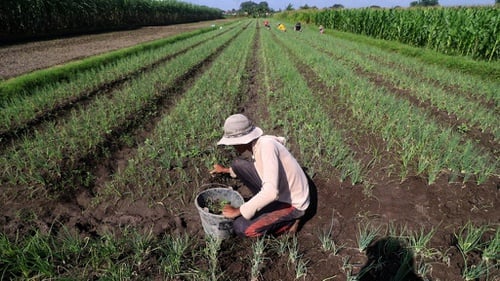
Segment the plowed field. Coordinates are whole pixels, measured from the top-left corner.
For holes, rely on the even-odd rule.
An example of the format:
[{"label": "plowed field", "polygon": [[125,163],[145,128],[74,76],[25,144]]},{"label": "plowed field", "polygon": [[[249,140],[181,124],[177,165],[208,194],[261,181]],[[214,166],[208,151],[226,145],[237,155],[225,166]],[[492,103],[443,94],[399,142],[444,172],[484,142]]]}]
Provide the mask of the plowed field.
[{"label": "plowed field", "polygon": [[[233,64],[241,64],[242,74],[226,81],[241,80],[237,100],[228,111],[245,113],[269,134],[283,135],[289,133],[289,146],[310,176],[313,203],[297,234],[298,248],[307,270],[298,280],[343,280],[365,272],[358,280],[392,280],[399,268],[409,263],[408,271],[402,280],[463,280],[464,260],[457,246],[457,234],[469,222],[490,227],[483,237],[485,241],[492,238],[500,223],[498,170],[478,186],[475,181],[453,176],[445,170],[430,184],[426,176],[412,171],[402,178],[399,169],[401,162],[397,156],[400,144],[389,146],[385,137],[379,132],[368,130],[354,111],[345,109],[348,105],[334,81],[339,78],[326,79],[316,65],[293,50],[294,46],[285,42],[297,42],[327,56],[333,64],[346,65],[354,76],[426,113],[427,118],[443,127],[464,128],[464,121],[434,104],[428,99],[418,97],[418,90],[398,84],[377,69],[370,68],[325,46],[320,40],[326,40],[312,28],[301,33],[266,30],[258,21],[250,21],[218,45],[208,48],[212,52],[171,81],[157,81],[153,88],[159,90],[147,104],[123,117],[124,126],[110,128],[101,141],[80,156],[77,150],[62,149],[63,156],[56,159],[57,171],[42,167],[35,172],[46,182],[12,181],[3,176],[0,209],[1,231],[11,238],[29,235],[35,229],[45,233],[56,232],[64,227],[83,237],[99,239],[107,233],[120,233],[124,226],[160,237],[166,234],[187,234],[203,244],[204,234],[193,200],[197,190],[211,183],[230,185],[248,197],[246,187],[234,179],[210,176],[204,161],[212,158],[212,152],[229,157],[233,153],[214,147],[219,135],[212,135],[213,149],[198,153],[186,150],[180,163],[170,163],[158,169],[156,159],[175,148],[160,147],[150,162],[140,164],[152,170],[134,172],[138,181],[112,184],[135,160],[143,146],[155,146],[154,130],[162,124],[161,119],[171,114],[188,92],[198,89],[197,82],[210,75],[209,70],[244,32],[253,32],[245,59],[233,58]],[[135,30],[28,43],[0,47],[0,76],[5,79],[35,70],[165,37],[213,24],[209,22],[176,26],[147,28]],[[365,171],[363,182],[354,184],[343,176],[343,170],[325,166],[327,151],[338,148],[326,146],[304,164],[304,149],[299,139],[317,137],[318,143],[322,141],[324,131],[315,131],[316,136],[304,136],[301,127],[309,124],[285,126],[291,120],[276,118],[278,114],[300,108],[301,104],[289,104],[280,109],[272,107],[286,99],[276,93],[288,86],[270,62],[273,56],[266,45],[277,47],[299,75],[302,84],[310,89],[311,98],[317,102],[306,119],[319,110],[327,117],[327,123],[341,131],[343,139]],[[94,101],[103,98],[119,101],[118,92],[140,76],[155,71],[159,64],[151,63],[136,73],[99,86],[95,91],[42,113],[14,133],[4,133],[7,142],[2,143],[2,157],[9,157],[14,149],[20,156],[27,148],[21,142],[41,138],[48,128],[62,128],[80,113],[90,109]],[[223,241],[218,254],[220,280],[250,280],[252,245],[256,240],[236,237]],[[395,68],[401,75],[451,94],[457,93],[497,113],[498,106],[465,88],[458,88],[452,83],[428,77],[414,69],[353,48],[348,51],[383,68]],[[296,280],[297,270],[288,256],[269,248],[260,269],[260,280]],[[426,248],[434,251],[425,257],[415,256],[413,260],[403,260],[406,244],[387,247],[394,231],[402,235],[421,231],[436,231]],[[499,145],[490,132],[469,125],[462,135],[465,140],[471,140],[486,154],[497,160]],[[133,265],[132,280],[161,280],[163,275],[158,270],[159,254],[145,254],[142,265]],[[62,276],[83,273],[86,279],[98,279],[104,276],[101,265],[72,265],[74,271],[61,265],[58,269]],[[365,225],[380,226],[381,231],[368,249],[360,251],[358,244],[360,233]],[[224,28],[221,33],[163,58],[161,62],[165,65],[207,41],[217,41],[234,29]],[[323,250],[319,236],[328,230],[339,251]],[[219,128],[209,128],[221,134],[223,117],[208,111],[202,115],[208,120],[218,119]],[[491,268],[487,279],[484,275],[479,280],[498,280],[498,259]],[[194,147],[199,140],[195,132],[186,133],[185,143]],[[184,269],[187,274],[180,274],[172,280],[192,280],[193,269]],[[469,260],[479,263],[481,252],[469,252]],[[204,270],[209,262],[202,259],[192,262]],[[27,174],[29,167],[17,167],[19,173]],[[42,139],[49,146],[57,139]],[[348,44],[338,43],[338,48],[349,49]],[[114,262],[118,263],[127,257],[118,257]],[[206,96],[213,94],[210,89],[206,89]],[[199,109],[191,107],[193,115]]]}]

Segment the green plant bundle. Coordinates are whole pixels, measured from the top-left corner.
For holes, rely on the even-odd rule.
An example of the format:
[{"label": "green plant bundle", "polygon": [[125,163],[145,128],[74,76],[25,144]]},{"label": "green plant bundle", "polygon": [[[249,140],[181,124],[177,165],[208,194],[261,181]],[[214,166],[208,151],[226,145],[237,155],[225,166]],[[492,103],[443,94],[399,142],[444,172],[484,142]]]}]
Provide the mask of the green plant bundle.
[{"label": "green plant bundle", "polygon": [[206,202],[205,203],[210,213],[215,214],[221,214],[224,207],[225,206],[231,203],[230,202],[230,201],[222,199],[223,200],[211,198],[207,198]]}]

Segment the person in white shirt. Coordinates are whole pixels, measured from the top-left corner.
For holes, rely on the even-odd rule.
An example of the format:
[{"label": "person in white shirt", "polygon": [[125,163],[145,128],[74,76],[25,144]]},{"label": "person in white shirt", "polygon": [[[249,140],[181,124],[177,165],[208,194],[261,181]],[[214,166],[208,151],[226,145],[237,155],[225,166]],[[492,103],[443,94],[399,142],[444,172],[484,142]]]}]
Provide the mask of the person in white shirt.
[{"label": "person in white shirt", "polygon": [[284,145],[285,141],[283,137],[264,135],[262,129],[253,125],[251,121],[243,114],[234,114],[227,118],[224,124],[224,135],[217,144],[233,146],[241,154],[247,151],[252,154],[252,160],[237,158],[233,161],[230,167],[225,167],[219,164],[215,164],[211,174],[217,174],[226,173],[238,179],[252,191],[253,197],[238,208],[227,205],[223,208],[223,215],[228,218],[234,219],[233,226],[234,231],[238,236],[257,237],[268,234],[278,235],[284,233],[296,233],[300,219],[304,214],[310,203],[310,194],[307,176],[297,161]]}]

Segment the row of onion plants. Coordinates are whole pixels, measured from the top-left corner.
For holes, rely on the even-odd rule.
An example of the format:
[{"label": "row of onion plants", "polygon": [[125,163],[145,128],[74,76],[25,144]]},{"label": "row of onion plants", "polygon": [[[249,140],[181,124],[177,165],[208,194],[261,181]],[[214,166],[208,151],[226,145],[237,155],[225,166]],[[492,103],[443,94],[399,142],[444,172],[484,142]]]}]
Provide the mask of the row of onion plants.
[{"label": "row of onion plants", "polygon": [[[346,38],[342,38],[339,33],[333,33],[333,36],[329,36],[319,37],[313,36],[314,40],[308,36],[307,43],[319,46],[328,47],[328,50],[339,47],[363,54],[367,60],[377,60],[381,65],[378,66],[390,65],[394,68],[406,73],[414,72],[414,76],[419,76],[424,81],[428,83],[432,82],[444,88],[454,89],[448,93],[453,94],[456,92],[466,92],[471,98],[484,100],[485,103],[492,103],[498,105],[500,102],[500,97],[496,91],[500,86],[498,80],[490,76],[478,74],[467,74],[464,72],[451,71],[443,65],[428,63],[423,63],[421,58],[402,54],[399,52],[388,51],[378,47],[369,47],[373,44],[358,44]],[[493,73],[498,72],[494,70],[494,63],[487,64],[482,62],[481,67],[486,68],[489,66],[493,67],[487,70]],[[465,65],[463,58],[453,56],[453,60]],[[356,37],[361,38],[361,36]]]},{"label": "row of onion plants", "polygon": [[[472,76],[455,72],[451,73],[448,69],[418,63],[413,59],[383,52],[376,48],[361,44],[353,44],[347,41],[333,39],[329,36],[323,36],[319,39],[310,38],[306,42],[317,49],[333,55],[332,59],[339,60],[354,67],[358,66],[365,71],[382,76],[385,81],[398,88],[409,92],[423,102],[428,102],[440,110],[452,114],[467,124],[463,125],[469,128],[477,127],[484,132],[491,132],[494,136],[496,142],[500,141],[500,129],[498,125],[500,121],[498,113],[498,103],[500,99],[498,92],[500,85],[497,81],[489,81],[476,78]],[[426,78],[438,79],[443,85],[436,85],[432,83],[424,83],[419,79],[415,79],[415,74],[409,69],[418,69],[417,75],[427,73]],[[472,92],[480,99],[484,99],[484,103],[449,91],[450,87],[456,90],[462,89],[467,92]],[[494,108],[488,107],[487,103],[496,103]]]},{"label": "row of onion plants", "polygon": [[[466,182],[474,176],[474,180],[479,184],[483,182],[498,171],[498,164],[492,156],[483,152],[471,141],[464,142],[461,137],[450,128],[441,126],[429,116],[427,112],[413,106],[406,100],[397,98],[395,94],[384,88],[373,84],[365,77],[360,77],[356,71],[356,66],[345,64],[340,60],[334,60],[331,55],[302,42],[294,36],[278,36],[303,62],[311,66],[324,83],[339,89],[338,93],[360,125],[381,136],[387,143],[387,150],[396,150],[400,157],[402,166],[401,175],[403,180],[409,173],[427,176],[429,183],[433,183],[443,170],[450,172],[454,177],[463,176]],[[345,55],[340,46],[329,50],[337,56]],[[313,33],[303,32],[302,36],[314,36]]]},{"label": "row of onion plants", "polygon": [[195,36],[166,44],[162,48],[148,50],[125,57],[110,64],[106,64],[98,65],[91,69],[79,72],[70,80],[47,84],[32,91],[30,95],[19,95],[13,98],[5,105],[0,113],[0,132],[4,132],[21,127],[26,123],[37,118],[46,112],[57,108],[63,106],[69,102],[77,101],[93,92],[105,91],[101,88],[105,88],[135,76],[146,71],[149,65],[152,69],[155,64],[161,65],[162,60],[174,56],[179,53],[186,51],[190,48],[217,36],[222,33],[218,30]]},{"label": "row of onion plants", "polygon": [[[318,172],[323,173],[335,168],[341,172],[341,181],[349,179],[354,184],[362,181],[362,169],[360,164],[354,157],[354,153],[343,141],[342,132],[331,126],[330,117],[327,112],[318,109],[318,105],[322,102],[313,95],[305,80],[301,76],[300,72],[282,50],[280,45],[276,43],[272,37],[272,33],[264,32],[262,41],[263,59],[266,73],[267,97],[269,105],[268,109],[272,122],[281,125],[286,136],[291,136],[296,140],[303,165],[309,168],[311,173]],[[279,34],[285,36],[287,34]]]},{"label": "row of onion plants", "polygon": [[[140,233],[133,229],[124,227],[119,236],[104,234],[98,239],[82,237],[65,230],[57,235],[50,235],[34,229],[29,235],[19,236],[12,240],[0,232],[0,258],[2,262],[2,280],[75,280],[75,275],[81,280],[101,279],[108,280],[132,280],[140,277],[153,276],[160,276],[165,280],[176,280],[184,263],[191,262],[203,256],[204,248],[198,249],[194,248],[193,239],[187,235],[177,236],[166,235],[161,237],[156,237],[150,233],[146,234]],[[195,278],[207,276],[199,269],[192,280],[208,280],[208,278]],[[157,266],[145,270],[143,265],[148,263],[155,259]]]},{"label": "row of onion plants", "polygon": [[[156,127],[147,140],[139,147],[136,155],[129,160],[126,168],[116,173],[101,196],[96,197],[102,199],[105,193],[132,194],[136,196],[143,196],[147,194],[162,196],[161,198],[154,198],[155,202],[171,195],[179,203],[186,203],[192,200],[201,185],[201,179],[206,177],[213,164],[223,160],[221,155],[223,151],[215,148],[215,144],[222,133],[221,127],[226,117],[234,113],[240,102],[243,79],[245,75],[246,59],[250,51],[251,42],[255,32],[255,28],[246,28],[212,63],[210,67],[201,77],[197,78],[194,84],[182,97],[163,119],[159,121]],[[174,211],[174,206],[170,206],[169,210]],[[185,169],[189,170],[189,179]]]},{"label": "row of onion plants", "polygon": [[[71,112],[68,118],[47,123],[44,128],[36,132],[32,138],[24,139],[4,154],[0,162],[2,173],[2,182],[9,182],[15,184],[49,186],[57,182],[59,186],[72,183],[71,173],[80,176],[79,166],[82,159],[95,153],[108,141],[116,131],[122,131],[147,114],[155,110],[155,99],[164,94],[161,90],[166,88],[179,77],[196,66],[204,59],[213,54],[216,50],[232,39],[240,30],[235,29],[221,36],[220,40],[211,40],[171,60],[167,67],[162,67],[128,82],[112,95],[99,96],[95,99],[85,108],[79,108]],[[84,171],[81,181],[85,184],[90,178]]]}]

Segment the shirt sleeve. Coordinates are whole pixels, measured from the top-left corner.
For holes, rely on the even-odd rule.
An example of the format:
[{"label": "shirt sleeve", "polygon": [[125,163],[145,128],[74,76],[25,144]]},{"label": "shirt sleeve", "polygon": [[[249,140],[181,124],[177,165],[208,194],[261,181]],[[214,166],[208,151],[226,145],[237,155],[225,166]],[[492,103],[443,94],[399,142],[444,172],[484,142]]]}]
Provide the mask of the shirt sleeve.
[{"label": "shirt sleeve", "polygon": [[279,177],[279,151],[273,141],[266,141],[261,143],[258,147],[259,151],[255,153],[255,165],[261,167],[259,173],[262,180],[262,186],[259,192],[247,202],[240,207],[240,211],[243,217],[247,219],[251,219],[257,211],[261,210],[265,206],[279,198],[279,191],[278,187]]}]

